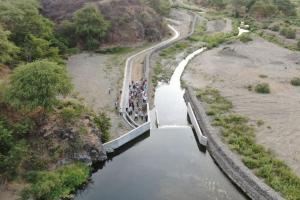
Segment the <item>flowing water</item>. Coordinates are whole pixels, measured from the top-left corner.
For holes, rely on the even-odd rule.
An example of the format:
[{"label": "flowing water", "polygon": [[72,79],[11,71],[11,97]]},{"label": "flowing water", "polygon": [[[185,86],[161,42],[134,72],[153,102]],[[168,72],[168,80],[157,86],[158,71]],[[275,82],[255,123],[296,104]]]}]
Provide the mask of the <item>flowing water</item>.
[{"label": "flowing water", "polygon": [[221,171],[214,162],[208,152],[202,151],[199,147],[192,129],[188,126],[186,105],[183,98],[184,91],[180,88],[180,78],[185,67],[189,61],[196,55],[202,52],[205,49],[199,49],[190,55],[178,65],[171,79],[169,84],[162,84],[157,88],[155,96],[155,106],[157,110],[157,115],[159,119],[159,128],[153,129],[142,138],[124,147],[115,153],[109,160],[104,163],[98,171],[93,174],[91,183],[83,190],[77,193],[75,200],[119,200],[123,199],[128,200],[193,200],[197,199],[206,200],[242,200],[246,198],[229,180]]}]

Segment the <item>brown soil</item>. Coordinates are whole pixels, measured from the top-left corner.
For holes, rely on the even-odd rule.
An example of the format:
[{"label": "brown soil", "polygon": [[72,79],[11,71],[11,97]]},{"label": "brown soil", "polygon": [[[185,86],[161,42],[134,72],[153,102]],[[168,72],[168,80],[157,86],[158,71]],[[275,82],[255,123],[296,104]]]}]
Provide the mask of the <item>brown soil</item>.
[{"label": "brown soil", "polygon": [[[197,57],[189,64],[183,77],[187,84],[197,88],[202,88],[208,86],[218,88],[224,96],[233,102],[234,110],[239,114],[245,115],[255,122],[258,120],[264,120],[264,125],[256,129],[257,142],[263,145],[274,152],[291,167],[300,176],[300,113],[300,87],[295,87],[290,84],[290,80],[296,76],[300,77],[300,54],[275,45],[258,38],[247,44],[237,42],[207,51]],[[266,95],[256,93],[247,89],[248,85],[254,85],[261,82],[269,83],[271,89],[271,93]]]}]

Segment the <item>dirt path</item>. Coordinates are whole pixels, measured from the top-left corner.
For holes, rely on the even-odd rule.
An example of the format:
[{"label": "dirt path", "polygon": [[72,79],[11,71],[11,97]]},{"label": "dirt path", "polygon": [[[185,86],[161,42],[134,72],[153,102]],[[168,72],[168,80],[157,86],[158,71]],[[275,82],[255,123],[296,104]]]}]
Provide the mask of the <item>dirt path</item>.
[{"label": "dirt path", "polygon": [[[73,83],[75,87],[75,91],[79,92],[79,96],[84,98],[85,102],[94,110],[97,112],[106,112],[110,117],[112,121],[111,136],[111,140],[127,132],[130,128],[124,122],[115,109],[114,104],[119,96],[121,86],[122,82],[123,70],[124,66],[123,64],[125,59],[127,55],[114,55],[92,54],[83,53],[81,54],[75,55],[69,58],[68,65],[68,70],[72,78]],[[109,89],[111,90],[109,95]]]},{"label": "dirt path", "polygon": [[[274,152],[291,167],[300,177],[300,92],[300,88],[291,85],[290,80],[294,77],[300,75],[300,53],[296,53],[280,47],[259,38],[247,44],[238,42],[207,51],[193,60],[188,66],[183,78],[184,81],[195,88],[202,88],[208,86],[217,88],[221,91],[223,95],[233,102],[234,109],[237,113],[249,117],[255,125],[257,120],[263,120],[265,125],[257,127],[256,134],[258,143],[262,144]],[[261,82],[269,83],[271,90],[271,94],[261,95],[247,89],[248,85],[254,85]]]}]

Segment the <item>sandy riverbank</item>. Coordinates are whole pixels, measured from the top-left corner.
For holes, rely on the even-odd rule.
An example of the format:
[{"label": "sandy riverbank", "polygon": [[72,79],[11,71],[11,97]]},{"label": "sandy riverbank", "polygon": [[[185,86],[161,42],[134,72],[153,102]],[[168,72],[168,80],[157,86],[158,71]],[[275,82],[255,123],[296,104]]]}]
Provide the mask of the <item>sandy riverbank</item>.
[{"label": "sandy riverbank", "polygon": [[[279,156],[283,160],[300,176],[300,123],[300,88],[291,85],[290,80],[294,77],[300,75],[300,54],[280,47],[259,38],[247,44],[237,42],[207,51],[195,58],[188,66],[183,77],[185,82],[195,88],[202,88],[208,86],[218,88],[224,96],[233,102],[234,109],[237,113],[249,117],[254,123],[258,120],[263,120],[265,125],[257,127],[256,134],[258,143],[262,144]],[[271,90],[271,94],[262,95],[248,90],[248,85],[254,85],[261,82],[269,83]]]}]

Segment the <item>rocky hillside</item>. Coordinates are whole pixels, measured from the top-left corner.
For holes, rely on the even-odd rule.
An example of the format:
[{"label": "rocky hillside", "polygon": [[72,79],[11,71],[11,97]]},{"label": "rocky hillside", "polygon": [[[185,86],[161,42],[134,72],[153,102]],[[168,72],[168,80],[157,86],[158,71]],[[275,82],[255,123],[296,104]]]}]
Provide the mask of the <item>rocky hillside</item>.
[{"label": "rocky hillside", "polygon": [[161,39],[166,33],[166,29],[163,22],[163,17],[153,8],[146,4],[142,3],[138,0],[63,0],[65,1],[57,0],[42,0],[42,10],[45,15],[55,21],[60,22],[66,19],[70,19],[75,11],[83,7],[87,3],[92,3],[98,6],[105,18],[111,22],[111,27],[107,35],[106,42],[107,44],[116,43],[131,43],[144,40],[151,41],[156,41]]}]

